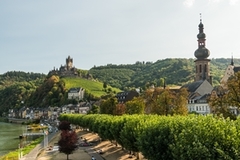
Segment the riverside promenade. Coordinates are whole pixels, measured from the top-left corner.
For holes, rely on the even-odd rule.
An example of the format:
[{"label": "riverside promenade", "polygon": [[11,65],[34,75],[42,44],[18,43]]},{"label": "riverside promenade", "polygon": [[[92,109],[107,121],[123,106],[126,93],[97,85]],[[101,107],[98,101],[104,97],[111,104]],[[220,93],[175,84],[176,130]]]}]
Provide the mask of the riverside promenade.
[{"label": "riverside promenade", "polygon": [[[44,149],[44,145],[47,145],[43,143],[46,143],[44,140],[39,144],[32,150],[27,154],[20,158],[20,160],[36,160],[39,153]],[[47,137],[48,142],[47,143],[48,143],[56,136],[58,135],[56,134],[60,134],[56,132],[54,133],[48,134]]]},{"label": "riverside promenade", "polygon": [[[44,148],[44,140],[34,148],[31,152],[24,156],[19,159],[22,160],[49,160],[43,156],[43,157],[39,154],[47,148]],[[101,155],[96,152],[93,147],[89,147],[85,148],[78,149],[80,150],[84,150],[84,152],[81,152],[81,154],[75,153],[74,155],[70,155],[71,157],[71,159],[78,159],[83,156],[80,155],[84,153],[86,158],[84,159],[81,158],[81,160],[90,160],[93,155],[96,159],[97,160],[104,160],[101,156]],[[48,135],[48,143],[55,143],[50,141],[54,140],[53,139],[57,137],[60,133],[59,132],[57,133],[52,133]],[[57,151],[53,151],[58,153],[60,153]]]}]

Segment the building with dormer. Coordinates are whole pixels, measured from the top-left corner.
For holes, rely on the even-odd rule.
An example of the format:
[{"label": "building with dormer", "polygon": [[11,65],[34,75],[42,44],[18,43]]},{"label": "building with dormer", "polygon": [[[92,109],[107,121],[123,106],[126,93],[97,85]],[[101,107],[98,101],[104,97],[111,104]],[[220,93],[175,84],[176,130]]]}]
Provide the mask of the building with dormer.
[{"label": "building with dormer", "polygon": [[70,88],[68,92],[68,99],[76,99],[78,101],[83,99],[84,98],[84,94],[85,90],[83,88],[79,87],[77,88]]},{"label": "building with dormer", "polygon": [[117,93],[116,96],[116,97],[118,101],[118,103],[126,103],[126,102],[131,100],[135,97],[138,97],[139,96],[139,92],[135,90],[130,90],[132,91],[126,91]]}]

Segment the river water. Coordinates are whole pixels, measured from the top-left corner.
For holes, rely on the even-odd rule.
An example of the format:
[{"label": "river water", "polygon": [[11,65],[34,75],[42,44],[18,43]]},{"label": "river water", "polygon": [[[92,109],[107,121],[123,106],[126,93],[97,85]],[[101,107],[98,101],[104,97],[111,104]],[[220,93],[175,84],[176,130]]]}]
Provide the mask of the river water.
[{"label": "river water", "polygon": [[0,122],[0,156],[7,154],[9,152],[14,150],[18,148],[20,140],[19,139],[19,135],[22,135],[26,126],[19,124],[8,123]]}]

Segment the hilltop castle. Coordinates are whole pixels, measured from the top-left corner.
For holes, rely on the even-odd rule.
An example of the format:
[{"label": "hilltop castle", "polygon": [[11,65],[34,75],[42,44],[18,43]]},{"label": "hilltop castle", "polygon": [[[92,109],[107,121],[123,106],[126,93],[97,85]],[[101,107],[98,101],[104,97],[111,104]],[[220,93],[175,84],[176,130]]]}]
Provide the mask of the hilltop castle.
[{"label": "hilltop castle", "polygon": [[65,76],[76,76],[78,75],[77,70],[78,69],[73,66],[73,57],[72,59],[69,55],[66,59],[66,63],[63,67],[62,64],[59,69],[58,69],[54,67],[54,69],[50,71],[49,71],[48,75],[57,75],[62,77]]}]

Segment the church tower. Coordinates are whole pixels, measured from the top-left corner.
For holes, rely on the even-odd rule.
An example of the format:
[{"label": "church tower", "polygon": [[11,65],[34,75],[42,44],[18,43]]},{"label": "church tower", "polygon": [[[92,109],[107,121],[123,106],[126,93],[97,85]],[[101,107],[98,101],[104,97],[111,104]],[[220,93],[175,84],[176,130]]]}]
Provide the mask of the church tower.
[{"label": "church tower", "polygon": [[212,77],[210,75],[210,59],[206,59],[209,57],[210,53],[210,52],[205,46],[206,36],[204,32],[203,33],[204,27],[203,23],[202,25],[202,20],[200,17],[200,24],[198,25],[199,29],[199,32],[197,36],[198,40],[198,48],[195,52],[194,54],[197,59],[194,61],[195,63],[196,72],[195,77],[195,81],[203,80],[207,80],[211,85],[212,83]]}]

